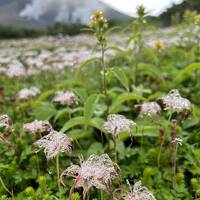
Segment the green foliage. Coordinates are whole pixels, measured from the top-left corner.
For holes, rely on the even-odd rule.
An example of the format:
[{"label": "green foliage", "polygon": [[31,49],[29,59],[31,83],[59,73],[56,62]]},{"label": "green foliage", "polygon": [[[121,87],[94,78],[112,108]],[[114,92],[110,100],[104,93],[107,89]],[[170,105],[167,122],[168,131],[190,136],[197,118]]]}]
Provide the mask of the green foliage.
[{"label": "green foliage", "polygon": [[[115,157],[113,150],[116,144],[117,165],[120,169],[120,180],[116,180],[113,184],[114,194],[119,200],[123,199],[123,191],[127,190],[126,178],[131,184],[140,179],[144,185],[154,194],[157,200],[174,199],[172,190],[176,190],[176,200],[185,200],[198,199],[200,195],[200,147],[199,143],[200,133],[200,110],[199,106],[200,86],[199,71],[200,67],[199,60],[200,56],[198,46],[190,46],[182,47],[172,44],[165,47],[160,51],[154,47],[147,46],[144,42],[139,52],[134,52],[132,48],[124,49],[108,45],[105,50],[112,49],[116,53],[109,57],[105,54],[107,93],[101,94],[99,84],[101,79],[100,58],[94,57],[84,62],[74,70],[68,68],[59,74],[48,72],[44,74],[22,79],[10,79],[4,75],[0,75],[0,110],[1,114],[7,113],[13,120],[13,130],[6,132],[4,127],[0,127],[0,200],[11,199],[46,200],[57,199],[64,200],[68,199],[69,191],[74,185],[74,179],[67,178],[66,187],[61,186],[59,193],[57,187],[55,160],[45,160],[44,153],[35,151],[34,142],[43,135],[38,134],[24,133],[22,127],[24,123],[36,120],[49,120],[55,130],[63,132],[73,139],[74,149],[71,155],[60,154],[60,173],[72,163],[79,164],[79,155],[86,159],[92,154],[100,155],[107,152],[113,161]],[[182,113],[174,113],[170,114],[164,109],[164,105],[160,102],[160,98],[174,88],[178,89],[183,97],[189,99],[192,103],[192,111],[186,115]],[[131,128],[130,132],[121,132],[113,143],[113,137],[105,132],[103,125],[108,115],[118,113],[134,121],[137,125]],[[52,100],[57,90],[71,90],[79,97],[78,105],[70,107],[54,104]],[[140,103],[155,101],[161,105],[162,109],[158,116],[152,117],[147,116],[140,118]],[[35,85],[40,87],[41,93],[38,97],[25,101],[20,101],[16,95],[20,88]],[[174,165],[173,154],[172,136],[176,130],[176,136],[183,139],[182,146],[179,146],[176,156],[176,172],[171,171]],[[105,191],[90,189],[90,199],[110,199]],[[78,200],[82,199],[82,189],[75,187],[71,199]],[[139,34],[143,34],[144,21],[140,22],[133,23]],[[138,45],[144,40],[135,33],[128,39],[140,39],[134,44]],[[176,179],[176,188],[173,187],[172,179]],[[160,151],[160,167],[157,163]],[[141,9],[139,15],[145,15]],[[174,119],[177,123],[174,130]],[[160,134],[163,129],[164,135]]]}]

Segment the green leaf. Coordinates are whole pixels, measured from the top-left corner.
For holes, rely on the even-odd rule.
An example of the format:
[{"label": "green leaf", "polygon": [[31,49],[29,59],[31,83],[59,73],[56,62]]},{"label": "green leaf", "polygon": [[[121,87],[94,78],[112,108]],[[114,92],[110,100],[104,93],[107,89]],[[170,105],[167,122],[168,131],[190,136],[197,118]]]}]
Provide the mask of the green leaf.
[{"label": "green leaf", "polygon": [[34,105],[34,112],[32,114],[36,119],[41,120],[49,120],[52,116],[56,114],[57,111],[51,103],[45,102],[40,102]]},{"label": "green leaf", "polygon": [[147,100],[144,97],[137,95],[133,93],[124,93],[126,94],[122,94],[117,97],[114,101],[110,108],[109,113],[117,113],[117,112],[122,104],[127,101],[133,100],[140,101],[142,100],[143,101]]},{"label": "green leaf", "polygon": [[81,70],[85,67],[92,63],[97,62],[95,61],[100,61],[100,58],[98,57],[94,57],[92,58],[91,58],[87,60],[80,64],[79,68],[77,70],[77,75],[79,76],[81,74]]},{"label": "green leaf", "polygon": [[91,97],[90,95],[86,101],[84,108],[84,113],[85,123],[85,127],[87,127],[91,119],[94,112],[94,111],[99,99],[99,95],[95,94],[92,94]]},{"label": "green leaf", "polygon": [[96,142],[92,144],[91,144],[87,151],[87,156],[89,157],[91,154],[100,155],[104,152],[103,147],[104,146],[100,143]]},{"label": "green leaf", "polygon": [[59,110],[55,116],[54,118],[54,122],[56,122],[59,118],[65,114],[69,113],[69,109],[68,108],[64,108],[66,109]]},{"label": "green leaf", "polygon": [[49,90],[44,92],[38,97],[37,102],[46,100],[47,98],[54,94],[54,90]]},{"label": "green leaf", "polygon": [[75,126],[82,125],[84,124],[85,120],[83,116],[79,117],[77,117],[73,118],[64,124],[63,129],[62,127],[61,132],[65,132],[71,128]]},{"label": "green leaf", "polygon": [[81,129],[74,129],[72,130],[67,133],[68,135],[71,139],[76,140],[82,139],[89,138],[91,137],[92,133],[91,131],[84,131]]},{"label": "green leaf", "polygon": [[114,67],[116,68],[112,68],[114,69],[112,70],[115,76],[125,88],[128,92],[129,90],[129,82],[127,77],[126,74],[125,74],[123,69],[118,67]]},{"label": "green leaf", "polygon": [[180,71],[177,76],[175,80],[177,82],[181,82],[188,78],[193,74],[194,74],[194,71],[200,69],[200,63],[193,63],[189,65]]},{"label": "green leaf", "polygon": [[[85,119],[82,115],[81,117],[77,117],[73,118],[64,124],[63,129],[62,127],[61,132],[65,132],[70,129],[76,126],[81,126],[85,125]],[[97,129],[101,130],[101,128],[104,122],[104,120],[100,118],[94,118],[90,120],[88,125],[89,125]]]}]

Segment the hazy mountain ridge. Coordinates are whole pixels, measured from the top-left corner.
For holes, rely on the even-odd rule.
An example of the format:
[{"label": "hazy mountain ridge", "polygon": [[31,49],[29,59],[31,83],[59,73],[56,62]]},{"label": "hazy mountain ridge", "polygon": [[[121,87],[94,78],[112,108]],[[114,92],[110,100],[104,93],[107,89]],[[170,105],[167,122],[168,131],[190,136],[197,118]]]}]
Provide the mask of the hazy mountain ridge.
[{"label": "hazy mountain ridge", "polygon": [[[29,4],[30,2],[30,0],[1,0],[0,3],[0,24],[7,25],[16,25],[32,27],[38,26],[38,27],[51,25],[55,23],[55,22],[52,15],[54,15],[51,13],[45,14],[45,15],[39,18],[39,20],[27,19],[19,16],[19,13],[24,9],[28,2]],[[106,8],[106,11],[108,18],[120,19],[123,20],[128,18],[124,15],[112,9],[108,8]]]}]

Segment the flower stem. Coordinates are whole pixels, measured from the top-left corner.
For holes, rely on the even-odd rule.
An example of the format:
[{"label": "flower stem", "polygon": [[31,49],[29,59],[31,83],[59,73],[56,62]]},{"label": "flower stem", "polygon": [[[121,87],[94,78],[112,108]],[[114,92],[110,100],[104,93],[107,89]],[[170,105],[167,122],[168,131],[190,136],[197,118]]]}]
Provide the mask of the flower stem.
[{"label": "flower stem", "polygon": [[103,43],[101,46],[101,57],[103,72],[103,92],[106,96],[107,92],[107,89],[106,86],[107,88],[106,83],[106,72],[105,57],[105,51]]},{"label": "flower stem", "polygon": [[160,167],[160,159],[163,146],[164,142],[164,129],[162,128],[161,127],[159,131],[160,133],[160,146],[158,155],[157,160],[158,170]]},{"label": "flower stem", "polygon": [[176,158],[177,156],[178,144],[173,144],[175,145],[175,149],[173,159],[173,170],[172,168],[173,172],[173,181],[172,179],[173,185],[173,199],[176,200]]},{"label": "flower stem", "polygon": [[57,183],[59,195],[60,195],[60,188],[61,190],[60,185],[60,177],[59,164],[59,153],[56,157],[56,164],[57,178]]}]

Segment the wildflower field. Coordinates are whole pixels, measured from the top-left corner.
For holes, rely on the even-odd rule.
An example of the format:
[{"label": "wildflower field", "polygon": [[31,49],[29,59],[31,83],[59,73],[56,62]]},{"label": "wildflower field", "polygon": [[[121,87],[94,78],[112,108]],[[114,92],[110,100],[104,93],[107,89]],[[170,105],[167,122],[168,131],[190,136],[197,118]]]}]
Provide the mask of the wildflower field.
[{"label": "wildflower field", "polygon": [[34,39],[6,40],[0,42],[0,190],[0,200],[57,200],[153,200],[200,200],[200,26],[200,14],[186,11],[184,22],[178,27],[162,30],[152,27],[146,21],[146,11],[141,5],[137,12],[137,18],[127,27],[109,28],[109,24],[101,12],[96,12],[91,18],[90,24],[82,31],[86,33],[76,36],[45,37]]}]

